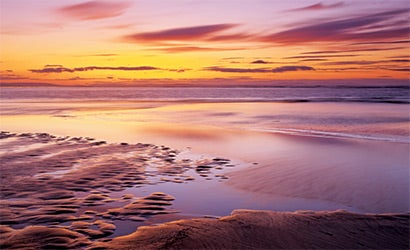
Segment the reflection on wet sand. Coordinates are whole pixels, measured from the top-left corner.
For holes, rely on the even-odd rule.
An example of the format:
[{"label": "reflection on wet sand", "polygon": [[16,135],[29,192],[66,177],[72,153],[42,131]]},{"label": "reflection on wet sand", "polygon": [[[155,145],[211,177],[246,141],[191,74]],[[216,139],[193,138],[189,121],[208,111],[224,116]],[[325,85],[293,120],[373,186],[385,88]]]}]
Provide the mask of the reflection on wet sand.
[{"label": "reflection on wet sand", "polygon": [[[19,241],[12,241],[25,235],[45,233],[42,237],[52,241],[58,236],[62,240],[48,244],[47,247],[60,247],[66,244],[74,247],[91,244],[89,240],[104,238],[114,233],[116,229],[115,222],[120,220],[135,224],[142,223],[150,216],[179,212],[169,207],[175,198],[165,193],[157,192],[137,197],[130,193],[120,194],[123,190],[165,182],[183,183],[193,181],[194,177],[184,174],[190,169],[196,170],[198,178],[205,177],[210,178],[209,170],[213,168],[223,169],[231,161],[221,158],[192,160],[187,158],[177,159],[178,151],[163,146],[159,147],[151,144],[110,144],[87,137],[59,137],[43,133],[32,133],[16,134],[1,131],[0,141],[4,148],[16,149],[26,146],[26,150],[12,150],[1,152],[2,172],[0,177],[1,211],[1,231],[13,236],[0,238],[0,247],[21,246]],[[149,165],[156,165],[156,171],[146,171]],[[212,178],[226,179],[226,177],[216,175]],[[60,228],[52,232],[47,228]],[[25,227],[29,225],[42,225],[37,227]]]},{"label": "reflection on wet sand", "polygon": [[[240,208],[284,211],[345,209],[353,212],[380,213],[392,212],[403,213],[409,212],[408,125],[406,118],[407,106],[398,105],[393,112],[390,107],[376,104],[333,104],[329,105],[290,103],[163,103],[159,104],[114,102],[106,105],[99,103],[87,108],[88,103],[64,104],[51,113],[41,105],[18,112],[20,106],[10,107],[2,117],[0,129],[17,133],[2,133],[0,142],[2,214],[1,232],[7,237],[2,238],[2,246],[20,246],[23,238],[43,234],[37,241],[39,245],[47,243],[52,248],[64,245],[78,247],[111,240],[107,238],[131,233],[139,226],[165,222],[175,219],[208,216],[227,216],[232,210]],[[352,226],[362,227],[371,223],[355,224],[357,216],[346,211],[341,218],[332,213],[316,212],[303,219],[320,221],[352,219]],[[400,228],[403,224],[404,215],[381,217],[374,215],[364,218],[360,219],[385,223],[385,219],[391,221],[392,226]],[[243,221],[256,226],[258,221],[248,220],[250,216],[258,219],[258,211],[233,217]],[[282,216],[297,220],[299,215],[291,214],[269,214],[267,218],[274,220]],[[373,223],[368,230],[378,237],[392,237],[377,230]],[[191,220],[182,223],[183,230],[197,222]],[[175,229],[172,223],[163,227],[171,233]],[[282,129],[294,129],[297,133],[283,133]],[[214,220],[202,229],[220,224]],[[371,247],[372,236],[363,244]],[[128,239],[140,239],[139,232]],[[312,131],[328,132],[327,136]],[[401,233],[396,240],[403,242]],[[354,137],[342,135],[347,132]],[[322,228],[326,233],[330,228]],[[341,232],[329,232],[335,235]]]}]

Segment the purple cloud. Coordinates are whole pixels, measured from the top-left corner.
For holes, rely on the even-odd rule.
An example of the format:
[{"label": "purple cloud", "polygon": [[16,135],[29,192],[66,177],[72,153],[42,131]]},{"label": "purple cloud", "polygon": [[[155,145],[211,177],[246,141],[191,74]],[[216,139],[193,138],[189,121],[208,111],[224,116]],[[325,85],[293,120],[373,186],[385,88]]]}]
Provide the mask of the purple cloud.
[{"label": "purple cloud", "polygon": [[383,41],[369,42],[371,41],[367,42],[362,42],[354,43],[351,45],[363,45],[380,44],[395,44],[410,43],[410,40],[400,40],[398,41]]},{"label": "purple cloud", "polygon": [[275,68],[229,68],[216,66],[212,66],[210,67],[206,67],[202,69],[209,71],[213,71],[229,73],[280,73],[292,71],[309,71],[316,70],[312,67],[306,66],[283,66]]},{"label": "purple cloud", "polygon": [[281,73],[291,71],[312,71],[316,70],[312,67],[306,66],[282,66],[280,67],[279,67],[272,69],[272,72],[277,73]]},{"label": "purple cloud", "polygon": [[[408,12],[408,8],[403,9],[389,11],[358,17],[347,18],[339,20],[318,23],[316,22],[269,35],[262,37],[261,40],[267,42],[271,42],[285,44],[289,45],[294,44],[300,44],[313,42],[352,41],[360,42],[377,40],[382,41],[386,39],[392,39],[409,38],[409,28],[405,25],[396,27],[392,27],[385,22],[398,17],[407,16]],[[377,24],[381,24],[380,29],[368,29],[368,27]]]},{"label": "purple cloud", "polygon": [[303,60],[303,62],[316,61],[326,61],[329,59],[316,58],[312,58],[310,59],[306,59],[298,60],[302,62]]},{"label": "purple cloud", "polygon": [[394,50],[403,49],[406,47],[392,47],[388,48],[365,48],[357,49],[333,50],[315,51],[304,52],[300,54],[310,54],[314,55],[319,54],[334,54],[350,52],[364,52],[381,51]]},{"label": "purple cloud", "polygon": [[266,68],[228,68],[216,66],[213,66],[209,67],[205,67],[204,70],[211,71],[223,72],[230,73],[266,73],[271,72],[271,70]]},{"label": "purple cloud", "polygon": [[410,62],[410,59],[395,59],[393,60],[388,60],[391,62]]},{"label": "purple cloud", "polygon": [[51,66],[40,69],[32,69],[28,70],[34,73],[58,73],[69,72],[71,73],[75,71],[72,69],[67,68],[63,67],[49,67]]},{"label": "purple cloud", "polygon": [[410,68],[408,67],[406,68],[385,68],[388,70],[395,71],[406,72],[410,72]]},{"label": "purple cloud", "polygon": [[325,55],[303,56],[297,56],[285,57],[282,59],[302,59],[319,58],[333,58],[346,57],[350,57],[361,56],[359,55],[351,54],[348,54],[344,55]]},{"label": "purple cloud", "polygon": [[326,62],[320,64],[322,65],[364,65],[381,64],[404,63],[409,63],[410,61],[410,59],[394,59],[390,60],[386,60],[370,61],[364,61],[366,60],[358,61],[344,61]]},{"label": "purple cloud", "polygon": [[155,49],[156,50],[157,50],[170,53],[175,53],[194,52],[199,52],[218,51],[238,50],[242,50],[245,48],[220,48],[208,47],[188,46],[177,46],[173,47],[166,47]]},{"label": "purple cloud", "polygon": [[237,24],[217,24],[213,25],[195,26],[189,27],[169,29],[159,31],[151,32],[137,33],[124,36],[122,40],[133,42],[144,42],[148,43],[152,42],[175,41],[186,41],[202,39],[211,39],[213,35],[219,32],[227,30],[237,26]]},{"label": "purple cloud", "polygon": [[368,65],[377,64],[382,62],[384,61],[338,61],[334,62],[326,62],[320,64],[322,65]]},{"label": "purple cloud", "polygon": [[67,72],[71,73],[76,72],[90,71],[97,70],[110,70],[131,71],[139,71],[156,70],[160,70],[162,69],[156,67],[150,66],[138,66],[134,67],[122,66],[117,67],[105,66],[89,66],[85,67],[68,68],[62,67],[45,67],[42,69],[30,69],[29,71],[33,72],[34,73],[60,73]]},{"label": "purple cloud", "polygon": [[209,41],[231,41],[246,40],[250,38],[253,38],[253,35],[245,33],[234,33],[236,34],[222,35],[218,35],[212,36],[207,39]]},{"label": "purple cloud", "polygon": [[262,60],[256,60],[251,62],[253,64],[269,64],[270,62]]},{"label": "purple cloud", "polygon": [[187,68],[182,68],[178,69],[168,69],[168,71],[174,72],[181,73],[192,70],[193,69]]},{"label": "purple cloud", "polygon": [[109,18],[121,15],[130,5],[130,2],[114,1],[88,1],[88,2],[77,4],[70,5],[57,9],[57,13],[58,12],[63,15],[74,19],[83,20],[88,20]]},{"label": "purple cloud", "polygon": [[304,7],[291,10],[292,11],[306,11],[319,10],[335,8],[339,7],[344,6],[344,3],[342,2],[340,2],[333,4],[326,5],[321,2],[319,3],[318,3]]}]

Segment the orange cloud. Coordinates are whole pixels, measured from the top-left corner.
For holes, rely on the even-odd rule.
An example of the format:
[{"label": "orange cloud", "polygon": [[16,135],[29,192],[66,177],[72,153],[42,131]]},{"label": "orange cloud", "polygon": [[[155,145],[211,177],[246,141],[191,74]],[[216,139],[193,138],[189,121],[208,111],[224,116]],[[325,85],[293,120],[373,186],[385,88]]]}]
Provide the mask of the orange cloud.
[{"label": "orange cloud", "polygon": [[89,1],[84,3],[78,4],[70,5],[57,9],[57,13],[58,12],[63,15],[74,19],[83,20],[88,20],[109,18],[121,15],[131,4],[128,2],[116,2],[110,1],[112,2],[102,1]]}]

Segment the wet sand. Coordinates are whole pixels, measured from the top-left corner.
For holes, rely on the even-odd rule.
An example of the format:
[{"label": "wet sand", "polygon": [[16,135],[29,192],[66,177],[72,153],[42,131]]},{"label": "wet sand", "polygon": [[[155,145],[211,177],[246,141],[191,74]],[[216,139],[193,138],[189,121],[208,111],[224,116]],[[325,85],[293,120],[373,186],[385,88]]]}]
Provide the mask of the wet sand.
[{"label": "wet sand", "polygon": [[[276,248],[280,249],[299,248],[405,248],[409,246],[408,238],[409,214],[355,214],[343,211],[329,212],[277,212],[246,210],[235,211],[232,215],[218,219],[192,219],[170,222],[156,226],[143,226],[189,217],[172,208],[173,202],[179,198],[163,192],[153,192],[144,196],[137,196],[126,191],[152,185],[154,189],[162,183],[172,183],[182,185],[198,178],[247,183],[243,176],[258,178],[259,185],[253,186],[270,190],[257,175],[261,173],[267,177],[266,167],[256,166],[257,170],[248,167],[228,175],[215,174],[214,170],[235,166],[227,158],[206,158],[192,159],[179,157],[180,152],[167,147],[147,144],[110,143],[87,137],[59,137],[43,133],[26,133],[20,134],[0,132],[2,172],[0,183],[1,204],[0,247],[4,249],[82,248],[97,249],[159,249],[202,248],[213,249],[242,248],[257,249]],[[115,233],[124,222],[127,227],[139,228],[133,233]],[[194,170],[195,176],[187,175]]]},{"label": "wet sand", "polygon": [[134,233],[123,237],[119,237],[108,242],[93,244],[90,249],[231,249],[407,249],[409,245],[409,214],[395,214],[373,215],[356,214],[343,211],[325,212],[281,212],[242,210],[235,210],[232,215],[217,219],[197,219],[176,221],[157,226],[142,227]]},{"label": "wet sand", "polygon": [[[125,221],[131,226],[137,227],[153,216],[171,214],[180,212],[169,208],[176,197],[162,192],[153,192],[144,196],[137,197],[131,193],[123,193],[128,188],[136,188],[146,185],[154,185],[161,182],[172,182],[180,184],[196,180],[185,173],[192,168],[197,173],[196,178],[208,178],[225,179],[223,175],[213,176],[208,174],[212,168],[223,168],[231,162],[227,159],[218,158],[208,159],[177,159],[178,151],[166,147],[147,144],[109,143],[91,138],[75,137],[58,137],[43,133],[26,133],[20,134],[0,132],[1,145],[0,206],[2,236],[0,240],[0,247],[20,249],[25,247],[54,248],[62,246],[77,247],[88,244],[97,239],[104,239],[116,231],[116,222]],[[151,165],[156,165],[156,172],[146,170]],[[45,239],[35,240],[39,235]]]},{"label": "wet sand", "polygon": [[226,175],[230,178],[225,182],[232,187],[250,192],[292,197],[315,199],[337,203],[349,207],[350,212],[351,210],[369,213],[398,212],[409,212],[409,160],[408,156],[409,152],[408,144],[347,139],[323,138],[314,138],[295,136],[287,136],[286,140],[293,140],[298,145],[290,144],[295,151],[289,153],[284,149],[282,155],[272,155],[268,161],[262,161],[257,165],[253,165],[245,169],[234,169]]},{"label": "wet sand", "polygon": [[[216,248],[408,248],[409,204],[409,144],[403,140],[408,136],[408,121],[402,117],[406,107],[401,105],[396,113],[389,113],[390,107],[379,106],[383,109],[365,116],[374,105],[273,104],[263,103],[161,104],[119,103],[105,109],[100,104],[90,108],[87,102],[72,106],[67,102],[59,108],[46,108],[51,104],[43,103],[33,106],[17,103],[2,118],[1,129],[19,133],[0,133],[0,154],[1,170],[0,181],[1,227],[0,248],[33,249],[66,247],[100,249],[108,247],[133,249],[191,247]],[[344,138],[342,134],[330,136],[279,130],[283,128],[308,129],[343,133],[351,129],[355,138]],[[195,218],[228,216],[233,209],[250,209],[219,219]],[[361,138],[365,135],[381,134],[382,140]],[[344,208],[350,212],[325,212]],[[301,213],[296,210],[315,210],[315,212]],[[337,115],[328,119],[328,114],[336,111]],[[256,210],[270,210],[279,212],[262,212]],[[382,117],[384,122],[371,117]],[[346,110],[346,106],[358,108]],[[295,116],[284,116],[285,112]]]}]

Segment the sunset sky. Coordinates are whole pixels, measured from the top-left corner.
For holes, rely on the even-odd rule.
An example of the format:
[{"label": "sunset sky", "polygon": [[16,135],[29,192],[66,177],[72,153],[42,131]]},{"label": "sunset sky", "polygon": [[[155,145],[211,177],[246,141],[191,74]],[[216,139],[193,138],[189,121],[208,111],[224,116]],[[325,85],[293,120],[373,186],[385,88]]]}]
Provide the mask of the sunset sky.
[{"label": "sunset sky", "polygon": [[409,79],[409,67],[410,49],[409,44],[410,4],[409,0],[380,1],[376,0],[324,1],[297,0],[290,1],[268,0],[177,0],[93,1],[73,0],[0,0],[0,32],[0,77],[2,84],[19,83],[45,83],[78,85],[95,84],[128,84],[184,82],[190,84],[233,81],[273,82],[277,80],[334,79]]}]

